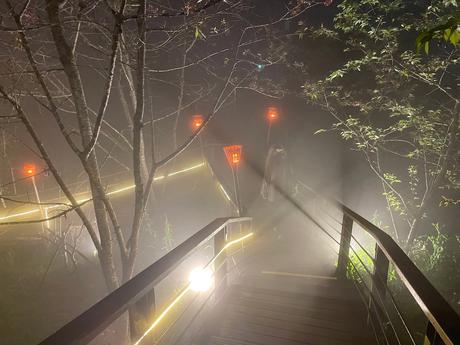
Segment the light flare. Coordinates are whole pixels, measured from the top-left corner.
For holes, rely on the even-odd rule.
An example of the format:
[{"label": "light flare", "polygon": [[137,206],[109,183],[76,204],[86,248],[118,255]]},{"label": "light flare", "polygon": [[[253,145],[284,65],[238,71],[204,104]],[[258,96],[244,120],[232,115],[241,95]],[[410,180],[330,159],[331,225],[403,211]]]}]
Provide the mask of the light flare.
[{"label": "light flare", "polygon": [[197,267],[190,272],[189,281],[191,289],[196,292],[205,292],[211,288],[213,282],[212,277],[213,277],[213,273],[210,268]]},{"label": "light flare", "polygon": [[[142,341],[146,337],[151,333],[166,316],[179,302],[189,291],[194,291],[192,287],[192,282],[189,282],[179,295],[171,302],[153,322],[140,338],[132,345],[139,345]],[[243,241],[253,236],[254,235],[253,231],[237,239],[227,242],[225,246],[222,249],[205,267],[200,270],[202,271],[209,270],[210,276],[208,277],[212,280],[213,273],[209,267],[210,267],[223,252],[231,246],[238,243]],[[196,270],[195,268],[192,272]]]}]

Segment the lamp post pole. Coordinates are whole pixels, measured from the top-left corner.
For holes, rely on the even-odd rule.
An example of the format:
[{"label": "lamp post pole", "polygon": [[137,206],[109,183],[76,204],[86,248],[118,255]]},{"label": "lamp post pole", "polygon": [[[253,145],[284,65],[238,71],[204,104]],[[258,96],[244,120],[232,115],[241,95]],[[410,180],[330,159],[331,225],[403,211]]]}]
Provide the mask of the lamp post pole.
[{"label": "lamp post pole", "polygon": [[267,147],[270,147],[270,138],[272,123],[273,122],[269,121],[267,133],[266,143]]},{"label": "lamp post pole", "polygon": [[[29,177],[30,177],[33,187],[35,196],[40,212],[42,218],[47,218],[47,214],[46,210],[44,213],[41,203],[39,193],[36,182],[35,178],[36,172],[36,166],[32,164],[28,164],[24,165],[24,174]],[[42,232],[45,233],[45,227],[42,221],[41,224]],[[47,220],[45,225],[49,226],[49,222]]]},{"label": "lamp post pole", "polygon": [[[41,202],[35,178],[35,176],[32,176],[31,179],[33,186],[35,194],[36,199],[39,204],[40,213],[42,217],[42,218],[47,219],[48,217],[48,213],[46,207],[44,210],[41,204]],[[41,226],[43,234],[45,234],[45,229],[44,222],[41,222]],[[48,228],[49,228],[49,220],[45,220],[45,223]]]},{"label": "lamp post pole", "polygon": [[[197,131],[201,128],[204,123],[204,118],[202,115],[198,114],[192,117],[191,126],[191,128],[193,132]],[[204,149],[203,136],[202,138],[203,133],[200,133],[199,138],[199,142],[202,158],[204,162],[205,157],[204,153]]]},{"label": "lamp post pole", "polygon": [[268,128],[266,141],[267,147],[270,147],[270,140],[272,124],[279,119],[279,112],[278,108],[274,107],[268,107],[266,115],[267,116],[268,124]]},{"label": "lamp post pole", "polygon": [[231,145],[226,147],[225,145],[224,150],[227,160],[232,171],[232,173],[234,188],[235,200],[237,211],[238,216],[242,216],[243,214],[240,195],[238,175],[238,169],[241,162],[242,145]]},{"label": "lamp post pole", "polygon": [[234,167],[232,167],[232,171],[234,186],[235,198],[237,209],[237,215],[239,216],[243,216],[243,213],[241,205],[240,196],[240,192],[238,174],[238,166]]}]

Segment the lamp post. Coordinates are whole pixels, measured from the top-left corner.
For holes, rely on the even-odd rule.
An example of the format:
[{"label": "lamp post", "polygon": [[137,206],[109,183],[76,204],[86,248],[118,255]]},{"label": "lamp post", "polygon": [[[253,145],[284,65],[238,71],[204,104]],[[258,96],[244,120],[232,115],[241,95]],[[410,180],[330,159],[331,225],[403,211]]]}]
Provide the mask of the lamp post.
[{"label": "lamp post", "polygon": [[[23,172],[25,176],[30,178],[33,186],[36,199],[37,202],[40,210],[41,216],[47,218],[46,210],[44,215],[44,213],[42,208],[39,194],[38,189],[36,183],[35,176],[37,173],[36,165],[28,163],[29,164],[24,164],[23,168]],[[44,232],[45,232],[44,226],[42,221],[41,225],[43,233]],[[50,222],[46,221],[47,226],[49,227],[49,223]]]},{"label": "lamp post", "polygon": [[193,115],[191,125],[193,131],[195,131],[199,130],[202,126],[204,122],[204,118],[202,115],[198,114],[197,115]]},{"label": "lamp post", "polygon": [[234,186],[235,199],[236,203],[238,216],[242,216],[243,212],[241,203],[240,199],[239,190],[238,169],[240,165],[242,157],[242,145],[232,145],[224,147],[224,151],[229,165],[232,171],[233,180]]},{"label": "lamp post", "polygon": [[[204,123],[204,119],[203,115],[199,114],[197,114],[192,116],[192,120],[190,124],[191,130],[194,132],[198,131],[203,125]],[[204,158],[204,148],[203,141],[201,133],[199,136],[200,148],[202,156],[203,160]]]},{"label": "lamp post", "polygon": [[267,146],[268,148],[270,144],[270,140],[271,128],[273,123],[279,120],[279,112],[278,108],[271,106],[273,107],[268,107],[266,115],[269,124],[268,128],[267,137]]}]

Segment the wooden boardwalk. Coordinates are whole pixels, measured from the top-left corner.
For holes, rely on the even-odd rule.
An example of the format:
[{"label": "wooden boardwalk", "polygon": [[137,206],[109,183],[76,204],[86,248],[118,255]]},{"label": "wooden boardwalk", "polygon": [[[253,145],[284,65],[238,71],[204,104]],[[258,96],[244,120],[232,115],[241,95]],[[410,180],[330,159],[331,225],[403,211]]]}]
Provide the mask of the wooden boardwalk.
[{"label": "wooden boardwalk", "polygon": [[319,281],[314,279],[307,279],[306,286],[310,284],[310,289],[306,289],[304,293],[293,292],[277,289],[237,285],[231,286],[209,317],[201,335],[195,342],[196,345],[297,345],[302,344],[307,345],[376,344],[371,331],[367,326],[364,308],[361,301],[356,298],[357,294],[349,285],[335,280]]},{"label": "wooden boardwalk", "polygon": [[[335,279],[330,269],[322,272],[315,269],[317,262],[311,267],[297,268],[295,272],[287,270],[292,267],[292,262],[283,263],[278,252],[286,250],[281,241],[263,240],[252,246],[242,258],[241,267],[246,267],[233,282],[205,320],[198,337],[193,341],[194,345],[358,345],[372,345],[376,343],[372,330],[368,324],[364,305],[352,283]],[[306,248],[294,248],[289,249],[304,252]],[[316,275],[308,275],[309,271]]]}]

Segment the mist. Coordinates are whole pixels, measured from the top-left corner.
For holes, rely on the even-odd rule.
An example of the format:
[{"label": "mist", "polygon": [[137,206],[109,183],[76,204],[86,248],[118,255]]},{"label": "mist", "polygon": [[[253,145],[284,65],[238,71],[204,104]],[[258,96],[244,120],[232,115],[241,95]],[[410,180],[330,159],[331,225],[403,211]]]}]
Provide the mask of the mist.
[{"label": "mist", "polygon": [[[212,331],[221,329],[220,317],[247,297],[269,305],[271,293],[283,308],[299,299],[303,307],[321,314],[320,301],[337,299],[337,305],[353,306],[339,313],[357,309],[367,325],[363,338],[350,338],[351,343],[364,343],[373,320],[376,341],[388,338],[382,317],[392,324],[393,312],[381,311],[390,303],[405,312],[408,325],[393,327],[394,342],[402,335],[415,342],[430,332],[452,338],[450,329],[427,311],[424,298],[441,303],[454,322],[458,316],[460,271],[455,263],[459,261],[459,92],[458,7],[450,1],[437,4],[388,2],[243,0],[233,1],[72,1],[4,1],[0,3],[0,329],[0,344],[38,344],[105,299],[122,292],[145,272],[168,258],[219,220],[235,221],[211,232],[212,236],[182,257],[156,281],[147,283],[111,323],[87,344],[140,344],[145,340],[165,344],[212,343]],[[191,271],[204,273],[212,265],[212,290],[190,297]],[[229,293],[219,295],[218,272],[224,265]],[[166,323],[161,336],[150,329]],[[194,309],[201,317],[186,315]],[[374,302],[376,288],[382,295]]]}]

